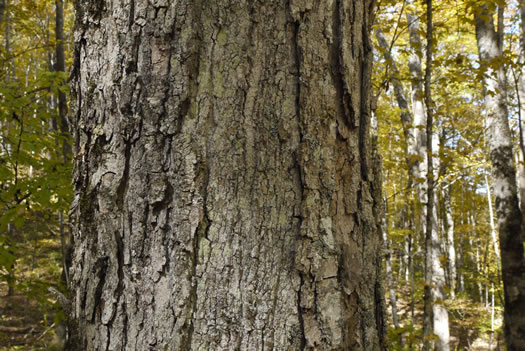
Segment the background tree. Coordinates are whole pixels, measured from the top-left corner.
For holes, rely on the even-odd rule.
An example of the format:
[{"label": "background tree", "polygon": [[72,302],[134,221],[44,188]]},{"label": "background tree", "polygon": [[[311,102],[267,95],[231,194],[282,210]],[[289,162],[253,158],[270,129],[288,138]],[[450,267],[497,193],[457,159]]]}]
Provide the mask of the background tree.
[{"label": "background tree", "polygon": [[[61,257],[58,213],[67,212],[71,201],[70,162],[65,162],[57,145],[69,145],[68,133],[57,133],[52,126],[58,115],[56,100],[58,95],[67,96],[65,66],[69,57],[64,49],[62,73],[50,69],[48,62],[56,62],[55,46],[57,42],[54,21],[56,15],[54,1],[11,0],[2,2],[3,14],[0,24],[0,40],[3,44],[0,51],[0,290],[4,296],[4,282],[8,281],[7,297],[0,297],[0,305],[6,316],[0,322],[0,347],[8,347],[30,342],[49,345],[52,335],[48,328],[62,318],[59,307],[47,291],[48,286],[62,289],[60,281]],[[65,45],[71,32],[71,7],[65,6],[66,18],[61,40]],[[10,315],[11,311],[21,311],[21,316]],[[68,231],[67,223],[62,223],[63,233]],[[36,340],[46,330],[46,334]]]},{"label": "background tree", "polygon": [[484,68],[484,75],[486,108],[487,134],[493,176],[495,185],[494,189],[501,247],[502,270],[505,298],[505,334],[508,347],[515,350],[525,349],[525,336],[523,332],[525,328],[525,317],[522,312],[525,308],[525,264],[522,227],[522,214],[519,206],[510,130],[507,119],[508,113],[506,101],[506,92],[505,77],[503,67],[498,61],[502,54],[502,43],[497,36],[503,35],[502,27],[498,28],[498,33],[494,28],[492,13],[494,4],[486,3],[475,9],[476,33],[480,60]]}]

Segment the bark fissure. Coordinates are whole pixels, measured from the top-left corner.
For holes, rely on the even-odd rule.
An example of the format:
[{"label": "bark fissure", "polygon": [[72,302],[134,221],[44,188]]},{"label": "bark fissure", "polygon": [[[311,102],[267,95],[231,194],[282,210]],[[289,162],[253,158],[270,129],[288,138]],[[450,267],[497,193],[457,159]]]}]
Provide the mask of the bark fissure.
[{"label": "bark fissure", "polygon": [[[292,32],[291,39],[293,58],[293,63],[295,79],[295,115],[299,136],[299,149],[303,142],[303,136],[301,116],[301,49],[298,40],[298,36],[300,28],[300,20],[294,17],[292,12],[290,0],[288,0],[286,17]],[[295,208],[298,209],[294,215],[297,220],[296,228],[297,226],[296,241],[299,242],[302,240],[303,213],[302,212],[305,187],[300,161],[300,154],[293,154],[294,162],[294,169],[295,181],[298,191]],[[305,324],[303,315],[302,298],[302,292],[304,284],[304,272],[299,271],[300,284],[297,290],[297,311],[299,324],[300,342],[300,350],[305,350],[307,342],[305,332]],[[297,254],[297,248],[294,248],[294,261]]]}]

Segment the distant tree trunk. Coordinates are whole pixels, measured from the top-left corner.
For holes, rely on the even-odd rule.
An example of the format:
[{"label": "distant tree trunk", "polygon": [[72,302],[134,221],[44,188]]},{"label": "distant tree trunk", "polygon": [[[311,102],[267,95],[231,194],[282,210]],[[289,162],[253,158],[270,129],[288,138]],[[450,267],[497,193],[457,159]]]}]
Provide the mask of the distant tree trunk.
[{"label": "distant tree trunk", "polygon": [[500,256],[500,252],[498,244],[494,218],[494,213],[492,203],[492,198],[490,185],[489,180],[487,175],[485,175],[485,180],[487,192],[487,198],[489,214],[489,219],[491,234],[491,239],[493,244],[494,252],[496,256],[498,266],[499,268],[501,260]]},{"label": "distant tree trunk", "polygon": [[504,84],[504,76],[502,67],[494,69],[492,63],[502,55],[502,49],[498,44],[498,37],[495,31],[492,16],[494,9],[486,3],[477,9],[475,18],[476,24],[476,36],[481,64],[487,68],[484,80],[486,92],[485,100],[488,141],[494,181],[494,192],[496,200],[496,211],[498,219],[505,301],[505,309],[504,314],[506,343],[509,350],[525,350],[525,293],[525,266],[522,225],[522,214],[519,207],[517,192],[515,168],[513,162],[512,142],[508,122],[508,113],[505,98],[506,88]]},{"label": "distant tree trunk", "polygon": [[[6,73],[5,80],[7,84],[14,79],[14,67],[13,63],[12,58],[9,58],[11,49],[10,46],[10,29],[9,14],[7,10],[9,3],[2,2],[3,7],[2,9],[5,13],[5,56],[9,60],[6,66]],[[8,291],[7,296],[14,296],[14,287],[16,282],[15,271],[15,263],[11,264],[11,269],[8,273],[7,281],[8,285]],[[8,222],[8,236],[11,242],[10,246],[14,245],[14,241],[13,224]],[[6,128],[9,135],[9,122],[6,121]],[[7,146],[7,150],[11,152],[11,146],[9,143]],[[10,247],[8,252],[13,253],[13,249]],[[17,180],[14,180],[15,185]]]},{"label": "distant tree trunk", "polygon": [[[63,0],[55,0],[56,9],[55,22],[56,43],[55,54],[56,58],[55,69],[56,72],[66,72],[66,68],[64,44],[64,25]],[[63,138],[62,143],[62,151],[65,162],[70,158],[72,152],[71,147],[67,140],[69,136],[69,128],[67,120],[67,98],[65,93],[61,90],[58,91],[58,110],[59,114],[58,125],[60,131]]]},{"label": "distant tree trunk", "polygon": [[458,232],[457,246],[458,244],[456,272],[457,276],[457,290],[460,294],[465,292],[464,276],[464,272],[463,272],[465,264],[464,263],[464,230],[466,222],[465,205],[465,183],[466,185],[465,174],[462,178],[461,199],[461,215],[460,222],[462,230]]},{"label": "distant tree trunk", "polygon": [[397,304],[397,300],[395,292],[395,288],[392,269],[392,264],[391,260],[392,254],[390,247],[388,236],[388,230],[389,226],[388,219],[388,202],[387,195],[385,192],[385,198],[384,203],[385,209],[385,213],[382,220],[382,227],[383,239],[386,252],[385,259],[386,267],[386,271],[392,314],[393,323],[395,328],[398,329],[400,328],[398,317]]},{"label": "distant tree trunk", "polygon": [[283,1],[272,2],[183,0],[179,1],[120,2],[76,1],[77,23],[72,105],[75,115],[75,198],[71,214],[75,223],[73,264],[70,273],[74,298],[72,304],[75,326],[71,344],[82,350],[381,350],[385,348],[381,265],[381,238],[376,216],[380,211],[376,168],[370,160],[370,78],[372,55],[368,32],[374,3],[370,0],[325,2]]},{"label": "distant tree trunk", "polygon": [[[69,125],[67,115],[67,95],[59,89],[57,98],[58,118],[53,120],[53,126],[55,130],[60,131],[61,139],[62,158],[64,163],[68,163],[71,159],[72,149],[69,141],[70,137]],[[55,18],[55,28],[56,42],[55,53],[56,61],[54,67],[54,71],[65,73],[66,69],[64,42],[64,5],[63,0],[55,0],[56,11]],[[69,277],[68,268],[71,263],[71,244],[72,242],[70,229],[66,232],[63,214],[60,210],[58,214],[60,230],[62,261],[63,271],[62,275],[64,283],[69,284]],[[57,139],[57,146],[60,145]]]},{"label": "distant tree trunk", "polygon": [[405,139],[406,150],[406,161],[409,169],[410,183],[417,183],[421,179],[421,174],[419,170],[420,156],[417,140],[418,130],[414,124],[414,119],[411,112],[403,85],[399,76],[400,72],[397,64],[390,52],[390,45],[379,28],[375,32],[378,43],[383,51],[383,55],[389,66],[392,73],[390,79],[394,88],[394,92],[397,103],[401,111],[400,114],[400,119],[403,127],[403,131]]},{"label": "distant tree trunk", "polygon": [[[446,297],[445,288],[446,284],[444,270],[441,264],[441,243],[438,229],[437,198],[435,194],[435,179],[437,179],[439,166],[439,157],[435,157],[433,153],[439,154],[439,136],[433,132],[434,116],[434,103],[431,96],[431,81],[433,46],[433,29],[432,0],[426,0],[427,35],[425,79],[424,94],[426,109],[426,134],[427,168],[426,184],[427,188],[426,223],[425,240],[425,275],[424,337],[429,337],[429,314],[432,319],[431,325],[433,332],[437,337],[435,347],[439,351],[449,351],[449,333],[448,312],[444,304]],[[425,339],[423,349],[430,350],[430,340]]]},{"label": "distant tree trunk", "polygon": [[409,70],[411,77],[411,95],[413,122],[415,138],[415,148],[417,156],[418,173],[415,179],[416,185],[417,197],[419,204],[422,208],[421,221],[420,225],[422,234],[425,232],[425,226],[427,195],[427,183],[426,179],[427,171],[427,137],[425,128],[427,119],[424,102],[424,89],[423,85],[424,79],[421,60],[423,56],[422,47],[423,47],[420,35],[421,31],[419,21],[419,19],[416,14],[407,13],[407,18],[409,30],[410,44]]},{"label": "distant tree trunk", "polygon": [[[15,268],[15,263],[13,263],[10,268],[7,279],[8,289],[7,296],[14,296],[15,290],[16,278],[14,270]],[[9,222],[7,226],[8,230],[8,236],[11,241],[14,241],[13,224]],[[12,255],[14,253],[10,247],[9,251]]]},{"label": "distant tree trunk", "polygon": [[447,244],[448,262],[449,277],[451,297],[454,298],[456,289],[456,254],[455,247],[454,228],[455,230],[454,222],[452,206],[452,184],[449,183],[443,193],[445,215]]},{"label": "distant tree trunk", "polygon": [[4,16],[5,6],[5,0],[0,0],[0,25],[2,24]]},{"label": "distant tree trunk", "polygon": [[519,161],[517,169],[519,190],[520,206],[522,212],[525,211],[525,144],[524,137],[525,123],[523,113],[525,113],[525,0],[520,0],[521,33],[520,38],[520,44],[519,59],[520,69],[519,73],[517,95],[519,104],[518,105],[519,141]]}]

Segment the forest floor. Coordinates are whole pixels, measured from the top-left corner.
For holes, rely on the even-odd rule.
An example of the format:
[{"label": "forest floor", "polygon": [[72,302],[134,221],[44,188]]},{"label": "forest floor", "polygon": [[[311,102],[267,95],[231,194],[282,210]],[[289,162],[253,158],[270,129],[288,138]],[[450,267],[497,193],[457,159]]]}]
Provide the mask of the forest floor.
[{"label": "forest floor", "polygon": [[[466,299],[456,298],[452,302],[448,302],[447,307],[449,311],[450,341],[450,350],[464,351],[504,351],[504,340],[501,326],[502,322],[501,313],[495,317],[494,325],[495,333],[490,333],[490,309],[479,303],[475,303]],[[386,291],[386,300],[388,312],[388,327],[392,326],[389,331],[392,350],[408,350],[411,342],[415,345],[420,345],[422,341],[423,309],[423,296],[414,296],[414,308],[413,328],[410,324],[412,320],[411,305],[411,297],[409,283],[402,288],[398,289],[397,302],[398,316],[402,332],[394,332],[391,308],[390,295]],[[395,345],[395,334],[401,335],[401,342],[402,346]]]},{"label": "forest floor", "polygon": [[54,325],[52,316],[47,316],[35,300],[16,292],[14,296],[7,296],[7,284],[0,284],[0,351],[23,350],[60,350],[54,332]]},{"label": "forest floor", "polygon": [[16,351],[20,350],[31,351],[43,350],[50,351],[57,351],[62,349],[55,334],[55,323],[61,320],[57,314],[61,313],[54,297],[48,291],[48,287],[52,286],[58,288],[57,283],[60,279],[60,244],[56,239],[42,238],[38,241],[38,246],[35,247],[35,241],[27,238],[18,238],[19,245],[17,249],[19,256],[15,268],[16,283],[13,296],[8,296],[8,287],[4,276],[0,281],[0,351]]},{"label": "forest floor", "polygon": [[[55,334],[53,316],[46,313],[36,301],[22,294],[18,293],[11,297],[7,297],[7,287],[6,283],[0,283],[0,351],[31,350],[62,350]],[[479,321],[483,319],[483,314],[491,313],[483,307],[467,303],[458,299],[456,305],[450,307],[451,350],[488,351],[504,351],[502,333],[495,333],[491,344],[490,340],[490,334],[479,327]],[[420,345],[421,330],[416,327],[412,334],[408,332],[411,318],[409,293],[403,292],[398,297],[398,314],[400,321],[406,332],[402,334],[402,341],[404,348],[408,349],[411,334],[413,345]],[[418,326],[422,325],[422,298],[416,297],[414,325]],[[390,302],[387,297],[388,315],[390,316]],[[390,317],[388,322],[389,327],[394,325]],[[390,346],[392,350],[404,349]],[[501,325],[501,320],[498,321],[497,325]]]}]

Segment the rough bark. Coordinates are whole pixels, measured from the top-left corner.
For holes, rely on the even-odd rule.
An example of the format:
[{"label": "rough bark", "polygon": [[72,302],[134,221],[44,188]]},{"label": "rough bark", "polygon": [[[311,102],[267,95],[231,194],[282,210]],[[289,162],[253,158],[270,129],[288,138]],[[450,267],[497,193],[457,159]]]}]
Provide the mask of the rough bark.
[{"label": "rough bark", "polygon": [[485,70],[484,81],[486,92],[485,101],[486,113],[487,135],[494,182],[494,193],[496,201],[496,211],[498,219],[502,266],[502,274],[504,286],[505,308],[504,315],[506,344],[509,350],[525,350],[525,294],[525,267],[522,225],[522,214],[519,207],[517,192],[515,168],[513,162],[511,137],[508,122],[508,114],[505,98],[506,87],[504,83],[503,69],[494,65],[495,61],[501,56],[501,48],[498,44],[498,39],[494,27],[492,16],[494,10],[486,3],[477,9],[475,18],[476,24],[476,32],[480,61]]},{"label": "rough bark", "polygon": [[371,50],[368,31],[374,1],[288,1],[270,2],[185,0],[181,1],[78,1],[73,89],[75,118],[75,198],[72,210],[75,243],[72,279],[76,345],[85,350],[265,350],[378,350],[384,348],[383,304],[379,270],[381,237],[376,222],[379,201],[373,166],[370,160],[369,109]]}]

